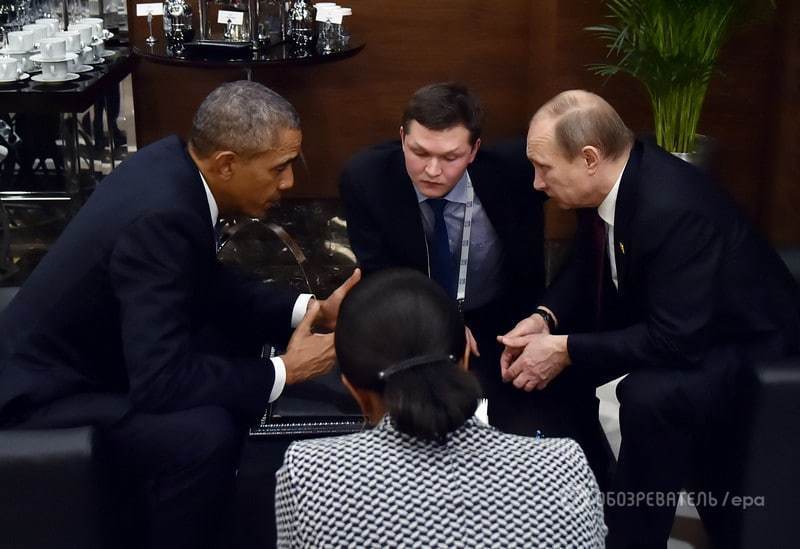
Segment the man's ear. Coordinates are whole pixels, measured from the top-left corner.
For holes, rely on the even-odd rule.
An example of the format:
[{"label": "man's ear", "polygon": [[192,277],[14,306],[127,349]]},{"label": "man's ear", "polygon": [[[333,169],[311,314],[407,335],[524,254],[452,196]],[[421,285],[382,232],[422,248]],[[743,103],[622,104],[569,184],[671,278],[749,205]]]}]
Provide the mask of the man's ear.
[{"label": "man's ear", "polygon": [[211,164],[211,169],[222,179],[227,181],[232,177],[235,170],[235,164],[238,159],[238,155],[231,151],[218,151],[213,154]]},{"label": "man's ear", "polygon": [[473,143],[469,158],[469,163],[473,162],[476,156],[481,144],[481,140],[479,137],[474,144]]},{"label": "man's ear", "polygon": [[401,142],[402,143],[404,143],[405,134],[403,126],[401,125],[399,129],[399,134]]},{"label": "man's ear", "polygon": [[600,152],[595,146],[584,146],[581,151],[583,161],[590,175],[594,175],[599,168],[601,157]]}]

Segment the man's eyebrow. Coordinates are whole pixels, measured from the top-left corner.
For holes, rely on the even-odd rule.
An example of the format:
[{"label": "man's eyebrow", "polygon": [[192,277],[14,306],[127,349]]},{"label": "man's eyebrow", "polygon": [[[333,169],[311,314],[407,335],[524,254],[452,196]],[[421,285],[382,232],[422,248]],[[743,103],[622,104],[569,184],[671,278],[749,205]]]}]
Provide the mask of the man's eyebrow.
[{"label": "man's eyebrow", "polygon": [[[412,150],[418,151],[429,152],[426,148],[417,143],[408,144]],[[459,146],[457,146],[452,149],[441,154],[441,156],[446,156],[459,153]]]},{"label": "man's eyebrow", "polygon": [[278,167],[285,166],[293,162],[298,159],[300,155],[299,154],[295,154],[292,156],[284,159],[275,166]]}]

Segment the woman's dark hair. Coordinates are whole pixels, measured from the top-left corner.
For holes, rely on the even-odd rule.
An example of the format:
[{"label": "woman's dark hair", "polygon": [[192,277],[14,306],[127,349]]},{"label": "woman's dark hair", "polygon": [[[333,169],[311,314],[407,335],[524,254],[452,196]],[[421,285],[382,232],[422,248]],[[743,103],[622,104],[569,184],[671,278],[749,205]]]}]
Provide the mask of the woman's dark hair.
[{"label": "woman's dark hair", "polygon": [[403,114],[402,125],[404,132],[409,133],[409,125],[412,120],[431,130],[441,131],[462,125],[470,132],[470,144],[474,145],[481,134],[483,118],[483,111],[478,97],[463,84],[452,82],[430,84],[417,90],[412,96],[407,105]]},{"label": "woman's dark hair", "polygon": [[[442,441],[446,434],[460,427],[474,412],[481,392],[476,378],[457,365],[464,352],[466,341],[463,321],[456,305],[437,284],[419,272],[408,269],[391,269],[374,274],[359,283],[347,296],[341,306],[335,338],[337,357],[342,371],[353,386],[374,390],[381,394],[391,419],[400,431],[428,440]],[[381,372],[387,375],[381,380]]]}]

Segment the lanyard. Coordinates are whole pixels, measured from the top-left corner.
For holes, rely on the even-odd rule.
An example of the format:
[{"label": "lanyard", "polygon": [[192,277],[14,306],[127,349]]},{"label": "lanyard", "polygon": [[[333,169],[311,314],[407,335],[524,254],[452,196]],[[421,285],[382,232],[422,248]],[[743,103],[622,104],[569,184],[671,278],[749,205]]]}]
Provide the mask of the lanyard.
[{"label": "lanyard", "polygon": [[467,201],[465,206],[462,235],[461,249],[457,291],[456,297],[459,310],[463,312],[463,308],[465,297],[467,274],[467,269],[469,257],[471,229],[474,205],[474,189],[468,172],[465,172],[467,189]]}]

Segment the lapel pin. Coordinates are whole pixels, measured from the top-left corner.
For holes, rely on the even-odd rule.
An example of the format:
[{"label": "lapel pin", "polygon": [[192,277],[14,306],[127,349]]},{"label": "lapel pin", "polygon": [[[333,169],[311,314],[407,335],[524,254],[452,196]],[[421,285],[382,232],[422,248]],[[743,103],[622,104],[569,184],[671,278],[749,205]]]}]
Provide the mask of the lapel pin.
[{"label": "lapel pin", "polygon": [[619,242],[619,247],[620,251],[624,256],[625,252],[625,248],[623,243],[621,242]]}]

